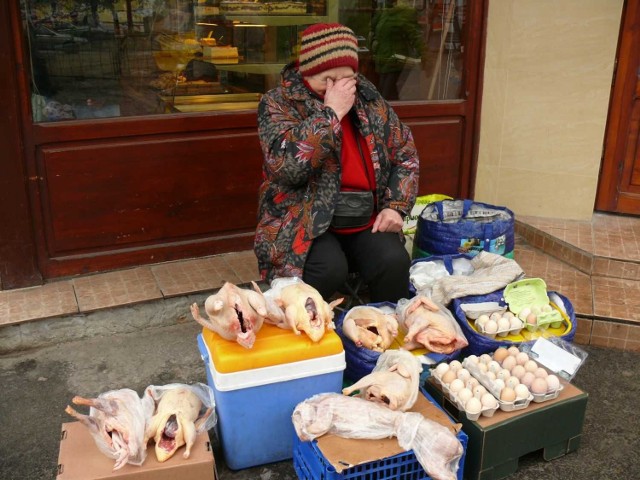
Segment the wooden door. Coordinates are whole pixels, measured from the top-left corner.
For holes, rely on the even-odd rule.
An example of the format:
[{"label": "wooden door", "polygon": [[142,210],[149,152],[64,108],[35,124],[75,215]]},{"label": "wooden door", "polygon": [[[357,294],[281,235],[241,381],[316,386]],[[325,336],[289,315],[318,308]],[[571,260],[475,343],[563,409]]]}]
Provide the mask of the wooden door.
[{"label": "wooden door", "polygon": [[622,26],[619,46],[616,75],[614,84],[605,141],[604,155],[599,182],[595,209],[618,213],[640,215],[640,1],[627,1],[623,13]]}]

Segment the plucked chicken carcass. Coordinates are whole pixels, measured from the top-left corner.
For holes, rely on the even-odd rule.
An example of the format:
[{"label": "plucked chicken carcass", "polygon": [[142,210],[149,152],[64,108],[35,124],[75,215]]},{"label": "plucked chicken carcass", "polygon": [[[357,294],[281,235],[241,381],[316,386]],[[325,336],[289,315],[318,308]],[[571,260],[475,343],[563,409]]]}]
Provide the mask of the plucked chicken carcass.
[{"label": "plucked chicken carcass", "polygon": [[413,406],[418,396],[420,375],[423,369],[419,359],[412,354],[405,350],[388,350],[380,355],[372,372],[350,386],[342,390],[344,395],[348,395],[360,389],[359,396],[369,401],[382,404],[393,410],[406,411]]},{"label": "plucked chicken carcass", "polygon": [[203,414],[199,415],[203,405],[199,397],[189,388],[185,386],[168,389],[159,399],[155,398],[152,388],[147,389],[146,394],[150,395],[157,403],[156,411],[146,428],[145,439],[145,445],[150,438],[154,439],[156,456],[159,462],[163,462],[172,457],[179,448],[186,445],[183,457],[188,458],[196,439],[198,429],[207,419],[212,412],[210,407]]},{"label": "plucked chicken carcass", "polygon": [[206,299],[204,305],[208,320],[201,317],[197,303],[192,304],[191,311],[193,318],[204,327],[215,332],[225,339],[236,342],[246,348],[252,348],[256,338],[256,334],[261,328],[267,313],[266,301],[254,282],[254,287],[257,291],[240,288],[231,283],[226,282],[219,291]]},{"label": "plucked chicken carcass", "polygon": [[342,330],[345,336],[350,339],[358,346],[367,348],[374,351],[383,352],[389,348],[398,333],[398,323],[395,315],[386,313],[382,309],[371,306],[358,306],[349,310],[344,319],[342,325]]},{"label": "plucked chicken carcass", "polygon": [[264,293],[268,310],[266,321],[281,328],[290,329],[297,335],[304,331],[313,342],[319,342],[325,334],[326,329],[334,329],[333,316],[334,318],[333,308],[340,304],[343,299],[341,298],[329,303],[325,301],[317,290],[296,277],[274,279],[271,284],[271,288]]},{"label": "plucked chicken carcass", "polygon": [[397,437],[399,446],[406,450],[413,450],[417,459],[429,476],[436,480],[454,480],[463,451],[463,445],[448,428],[423,416],[419,413],[394,411],[382,405],[367,401],[357,397],[350,397],[334,393],[323,393],[312,397],[298,404],[294,410],[292,417],[293,424],[298,437],[303,441],[310,441],[324,434],[329,433],[346,438],[369,439],[379,439],[393,436]]},{"label": "plucked chicken carcass", "polygon": [[404,344],[402,348],[409,350],[425,347],[431,352],[449,354],[467,346],[468,342],[452,316],[446,309],[439,306],[425,296],[419,295],[411,299],[399,302],[397,308],[399,323],[407,333],[404,338]]},{"label": "plucked chicken carcass", "polygon": [[69,405],[64,411],[78,420],[88,428],[97,446],[105,455],[115,459],[114,471],[119,469],[128,463],[140,466],[146,457],[146,442],[144,442],[145,425],[152,412],[152,407],[142,402],[135,391],[128,389],[121,389],[100,394],[97,398],[87,398],[76,396],[72,399],[73,404],[91,407],[89,416],[78,412]]}]

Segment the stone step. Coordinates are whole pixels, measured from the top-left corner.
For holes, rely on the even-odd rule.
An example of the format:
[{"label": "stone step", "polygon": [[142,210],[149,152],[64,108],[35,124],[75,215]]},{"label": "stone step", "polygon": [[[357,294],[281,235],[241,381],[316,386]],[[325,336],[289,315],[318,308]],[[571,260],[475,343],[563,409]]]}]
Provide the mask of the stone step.
[{"label": "stone step", "polygon": [[516,219],[515,230],[528,244],[570,265],[588,275],[593,276],[634,280],[640,280],[640,218],[595,214],[591,222],[572,221],[531,217]]}]

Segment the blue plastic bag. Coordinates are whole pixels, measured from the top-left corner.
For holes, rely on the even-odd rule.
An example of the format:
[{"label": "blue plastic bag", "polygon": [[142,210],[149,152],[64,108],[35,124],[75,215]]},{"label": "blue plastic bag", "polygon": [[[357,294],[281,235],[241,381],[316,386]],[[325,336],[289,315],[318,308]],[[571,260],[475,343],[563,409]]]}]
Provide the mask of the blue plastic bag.
[{"label": "blue plastic bag", "polygon": [[466,200],[444,200],[428,204],[419,215],[412,253],[414,259],[436,255],[467,254],[472,256],[483,250],[512,258],[515,242],[514,224],[515,220],[513,212],[505,207],[496,206],[464,199]]}]

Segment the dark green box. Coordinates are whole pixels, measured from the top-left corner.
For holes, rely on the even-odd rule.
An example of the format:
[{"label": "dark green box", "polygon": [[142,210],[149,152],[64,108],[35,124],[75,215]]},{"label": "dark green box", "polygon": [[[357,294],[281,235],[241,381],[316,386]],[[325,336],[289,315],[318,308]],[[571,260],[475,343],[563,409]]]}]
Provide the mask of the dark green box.
[{"label": "dark green box", "polygon": [[550,460],[560,457],[567,453],[575,451],[579,446],[586,408],[588,395],[571,384],[564,384],[564,388],[556,399],[540,403],[531,403],[524,409],[508,412],[499,410],[491,417],[481,417],[476,421],[468,420],[464,412],[460,412],[454,403],[449,400],[432,378],[428,378],[424,385],[426,389],[441,406],[457,421],[462,424],[462,429],[469,436],[464,471],[464,478],[470,480],[497,480],[512,474],[517,470],[519,457],[543,448],[543,459]]}]

